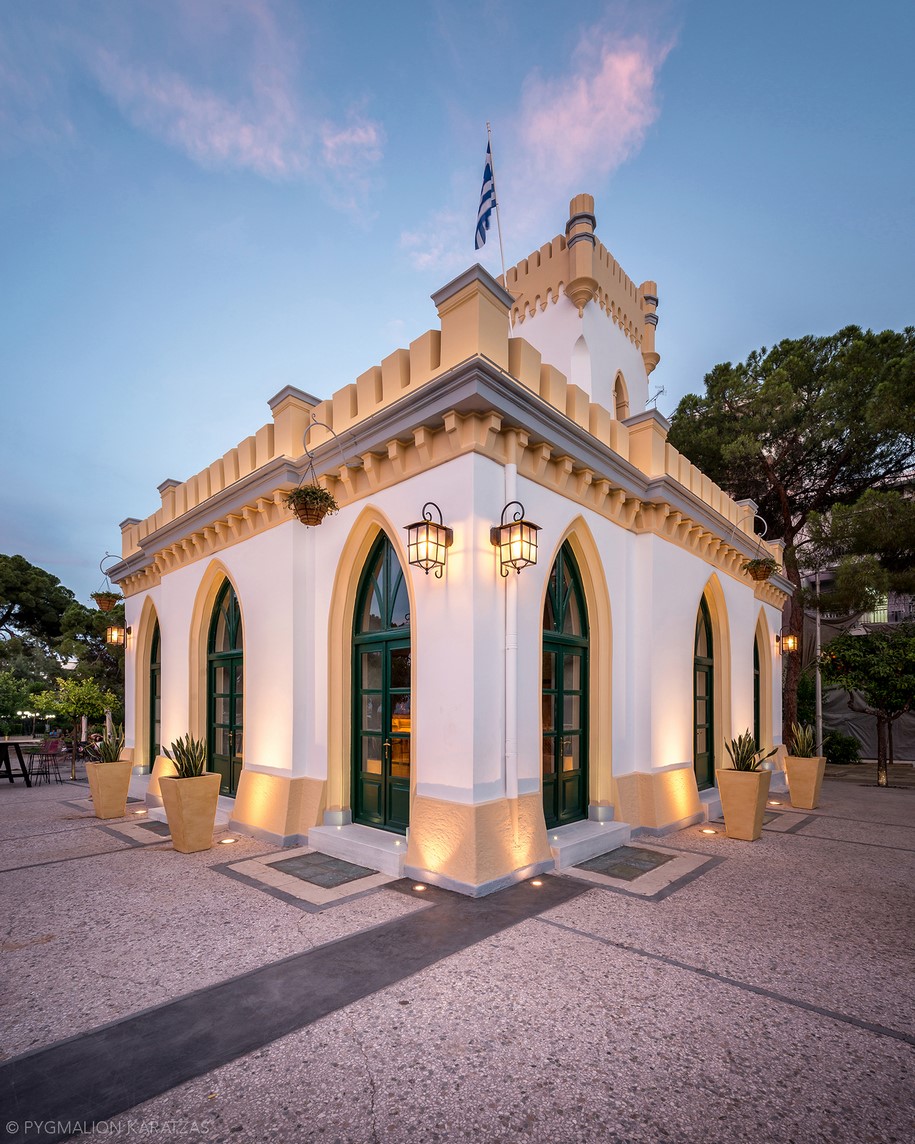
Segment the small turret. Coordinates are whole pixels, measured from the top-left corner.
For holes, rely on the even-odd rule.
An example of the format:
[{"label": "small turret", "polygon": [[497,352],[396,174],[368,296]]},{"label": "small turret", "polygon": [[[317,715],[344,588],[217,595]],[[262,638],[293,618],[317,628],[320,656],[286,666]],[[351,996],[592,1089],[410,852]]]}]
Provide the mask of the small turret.
[{"label": "small turret", "polygon": [[565,293],[577,308],[580,316],[588,302],[595,297],[599,285],[594,275],[594,260],[596,219],[594,213],[594,198],[588,194],[579,194],[570,201],[570,216],[565,229],[567,246],[570,262],[570,280],[565,287]]},{"label": "small turret", "polygon": [[660,356],[655,349],[655,331],[659,320],[656,311],[658,306],[657,285],[654,281],[649,280],[642,283],[639,289],[639,302],[644,315],[644,328],[642,344],[642,356],[647,374],[651,373],[660,361]]}]

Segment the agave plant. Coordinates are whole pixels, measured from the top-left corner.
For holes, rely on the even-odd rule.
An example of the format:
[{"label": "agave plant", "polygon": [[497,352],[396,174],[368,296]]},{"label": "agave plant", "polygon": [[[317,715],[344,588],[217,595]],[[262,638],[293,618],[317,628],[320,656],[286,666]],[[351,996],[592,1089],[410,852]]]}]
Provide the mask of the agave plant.
[{"label": "agave plant", "polygon": [[750,731],[746,730],[743,734],[727,743],[726,748],[732,762],[731,769],[741,771],[758,771],[764,760],[775,754],[776,748],[773,748],[765,754],[758,748],[755,740]]},{"label": "agave plant", "polygon": [[175,764],[177,778],[188,778],[203,775],[206,769],[207,755],[206,743],[202,740],[193,738],[188,734],[173,741],[168,748],[164,748],[164,754]]},{"label": "agave plant", "polygon": [[110,737],[106,737],[88,749],[93,761],[100,762],[118,762],[125,743],[123,727],[119,727],[116,733]]},{"label": "agave plant", "polygon": [[798,758],[811,758],[815,756],[816,748],[816,740],[814,728],[808,724],[803,725],[796,722],[791,724],[790,733],[792,746],[791,755]]}]

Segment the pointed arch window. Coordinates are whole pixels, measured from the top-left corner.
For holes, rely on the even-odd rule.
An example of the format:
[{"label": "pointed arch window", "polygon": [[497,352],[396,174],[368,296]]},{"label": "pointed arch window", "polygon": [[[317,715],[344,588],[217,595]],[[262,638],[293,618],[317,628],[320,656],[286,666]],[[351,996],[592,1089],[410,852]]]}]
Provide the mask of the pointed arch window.
[{"label": "pointed arch window", "polygon": [[161,752],[161,650],[160,627],[157,619],[154,625],[150,648],[149,673],[149,744],[148,763],[151,771],[157,757]]},{"label": "pointed arch window", "polygon": [[411,687],[412,670],[409,599],[406,580],[396,552],[387,535],[382,533],[372,548],[357,590],[353,642],[353,714],[352,807],[354,822],[403,834],[409,823],[411,760],[412,707]]},{"label": "pointed arch window", "polygon": [[208,641],[208,742],[209,768],[221,774],[220,794],[234,797],[243,763],[244,666],[243,651],[243,627],[238,599],[230,582],[226,580],[217,596],[212,613]]},{"label": "pointed arch window", "polygon": [[544,603],[542,654],[542,787],[545,822],[548,828],[582,819],[587,816],[588,788],[588,702],[589,636],[587,610],[579,571],[570,546],[566,543],[562,546],[551,571]]},{"label": "pointed arch window", "polygon": [[698,789],[702,790],[711,788],[714,783],[714,650],[711,617],[704,597],[700,603],[696,624],[694,648],[694,764]]}]

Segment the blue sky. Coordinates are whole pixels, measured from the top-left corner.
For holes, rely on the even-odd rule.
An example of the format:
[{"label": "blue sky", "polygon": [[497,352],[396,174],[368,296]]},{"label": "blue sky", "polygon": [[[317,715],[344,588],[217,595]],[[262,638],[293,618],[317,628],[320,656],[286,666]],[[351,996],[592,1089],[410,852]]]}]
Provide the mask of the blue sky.
[{"label": "blue sky", "polygon": [[[595,194],[599,236],[634,280],[659,284],[659,407],[668,414],[713,365],[786,337],[830,333],[848,324],[899,329],[913,322],[914,4],[878,0],[864,7],[838,0],[737,4],[716,0],[579,4],[476,2],[314,3],[289,0],[2,0],[0,15],[0,372],[4,479],[0,483],[0,548],[48,568],[83,598],[99,584],[98,560],[119,548],[119,520],[155,511],[160,481],[194,473],[270,418],[266,400],[288,383],[325,396],[435,324],[430,294],[478,258],[472,246],[488,120],[492,125],[507,263],[513,263],[561,231],[573,193]],[[498,245],[490,240],[480,261],[498,274]]]}]

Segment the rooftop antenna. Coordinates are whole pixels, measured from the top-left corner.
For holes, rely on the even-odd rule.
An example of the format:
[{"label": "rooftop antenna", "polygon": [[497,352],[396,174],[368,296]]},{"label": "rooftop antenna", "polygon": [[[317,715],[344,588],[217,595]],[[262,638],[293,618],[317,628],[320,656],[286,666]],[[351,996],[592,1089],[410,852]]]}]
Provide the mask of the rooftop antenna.
[{"label": "rooftop antenna", "polygon": [[657,409],[657,402],[658,398],[666,393],[666,388],[663,386],[659,386],[649,398],[649,403],[652,404],[655,409]]}]

